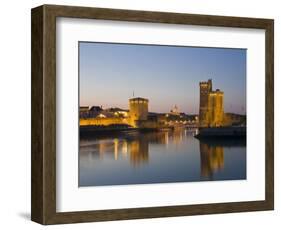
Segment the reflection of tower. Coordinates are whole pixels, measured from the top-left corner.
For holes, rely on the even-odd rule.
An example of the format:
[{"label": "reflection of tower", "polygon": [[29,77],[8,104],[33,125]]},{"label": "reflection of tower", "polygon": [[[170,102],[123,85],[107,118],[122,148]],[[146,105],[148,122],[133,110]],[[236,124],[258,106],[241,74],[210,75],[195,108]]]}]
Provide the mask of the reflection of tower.
[{"label": "reflection of tower", "polygon": [[200,87],[200,98],[199,119],[199,123],[200,127],[213,127],[222,126],[223,124],[224,109],[223,106],[223,99],[224,93],[218,89],[216,91],[212,91],[212,80],[210,79],[209,78],[208,82],[201,82],[199,83]]},{"label": "reflection of tower", "polygon": [[148,162],[149,156],[149,145],[148,140],[144,138],[141,138],[130,142],[130,159],[131,163],[135,166],[145,162]]},{"label": "reflection of tower", "polygon": [[142,121],[147,120],[148,112],[148,99],[137,97],[139,98],[133,98],[129,99],[129,104],[130,124],[135,127],[137,127],[137,125],[138,121]]},{"label": "reflection of tower", "polygon": [[211,179],[212,179],[213,173],[223,168],[224,166],[224,151],[222,146],[211,146],[205,143],[200,142],[200,148],[201,168],[201,176],[203,177],[207,177]]}]

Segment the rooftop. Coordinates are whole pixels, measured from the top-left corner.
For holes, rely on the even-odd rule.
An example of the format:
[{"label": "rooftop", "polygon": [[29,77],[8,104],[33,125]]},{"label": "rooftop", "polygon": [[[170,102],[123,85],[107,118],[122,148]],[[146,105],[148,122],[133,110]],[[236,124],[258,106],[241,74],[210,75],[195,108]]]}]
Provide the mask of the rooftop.
[{"label": "rooftop", "polygon": [[210,95],[219,95],[217,94],[221,95],[225,93],[224,92],[219,90],[218,88],[216,91],[212,91],[211,90]]},{"label": "rooftop", "polygon": [[128,100],[132,101],[136,101],[134,100],[141,101],[148,101],[148,99],[139,97],[134,97],[136,98],[131,98]]}]

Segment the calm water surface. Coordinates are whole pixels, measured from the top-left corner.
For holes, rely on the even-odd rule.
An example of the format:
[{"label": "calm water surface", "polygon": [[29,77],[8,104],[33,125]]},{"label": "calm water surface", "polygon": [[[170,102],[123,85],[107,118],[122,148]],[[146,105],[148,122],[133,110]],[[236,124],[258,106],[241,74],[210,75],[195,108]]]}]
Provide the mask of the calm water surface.
[{"label": "calm water surface", "polygon": [[246,145],[245,140],[216,140],[200,141],[194,138],[195,130],[179,129],[180,130],[168,131],[150,132],[142,133],[137,131],[123,132],[117,134],[94,136],[80,137],[79,170],[79,186],[121,185],[128,184],[161,183],[176,182],[206,181],[215,180],[233,180],[246,179]]}]

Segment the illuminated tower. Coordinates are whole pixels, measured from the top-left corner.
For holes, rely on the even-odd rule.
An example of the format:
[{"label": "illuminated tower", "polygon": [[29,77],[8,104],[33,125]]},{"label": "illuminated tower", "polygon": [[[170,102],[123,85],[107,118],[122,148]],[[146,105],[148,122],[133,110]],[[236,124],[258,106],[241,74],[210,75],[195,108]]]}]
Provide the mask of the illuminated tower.
[{"label": "illuminated tower", "polygon": [[199,126],[201,127],[207,127],[210,119],[209,114],[209,94],[212,90],[212,80],[210,79],[209,78],[208,82],[201,82],[199,83],[200,89],[200,98],[199,117]]},{"label": "illuminated tower", "polygon": [[209,93],[209,111],[210,117],[209,126],[214,127],[222,126],[223,124],[224,111],[223,104],[223,96],[224,96],[223,92],[218,89],[217,90]]},{"label": "illuminated tower", "polygon": [[212,91],[212,80],[210,79],[209,78],[208,82],[201,82],[199,83],[200,87],[200,98],[199,119],[199,126],[202,127],[216,127],[221,126],[223,125],[224,111],[223,101],[224,93],[218,89],[216,91]]},{"label": "illuminated tower", "polygon": [[139,121],[143,121],[147,120],[148,112],[148,104],[149,100],[144,98],[136,97],[138,98],[133,98],[129,99],[129,107],[130,123],[132,126],[137,127],[138,120]]}]

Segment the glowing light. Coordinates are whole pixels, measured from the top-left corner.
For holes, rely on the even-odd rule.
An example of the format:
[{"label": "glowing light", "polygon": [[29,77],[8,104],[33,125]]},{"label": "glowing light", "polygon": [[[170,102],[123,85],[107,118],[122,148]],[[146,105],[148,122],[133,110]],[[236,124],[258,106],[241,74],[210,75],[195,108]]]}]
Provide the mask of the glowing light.
[{"label": "glowing light", "polygon": [[118,160],[118,145],[119,141],[116,137],[114,140],[114,159],[117,160]]}]

